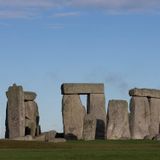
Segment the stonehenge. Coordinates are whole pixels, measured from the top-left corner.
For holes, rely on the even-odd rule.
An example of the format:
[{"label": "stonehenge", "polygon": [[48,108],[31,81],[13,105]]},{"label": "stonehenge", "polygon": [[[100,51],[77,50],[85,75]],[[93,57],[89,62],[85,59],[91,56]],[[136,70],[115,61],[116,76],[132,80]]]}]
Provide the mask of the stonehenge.
[{"label": "stonehenge", "polygon": [[129,91],[130,96],[132,96],[130,103],[130,112],[131,110],[130,119],[130,125],[131,135],[132,139],[142,139],[146,137],[147,136],[155,136],[158,134],[160,134],[160,90],[146,89],[138,89],[136,88]]},{"label": "stonehenge", "polygon": [[[62,84],[61,91],[63,95],[62,112],[63,118],[64,132],[65,136],[70,135],[74,136],[77,139],[89,140],[102,139],[124,139],[143,139],[147,138],[147,137],[151,139],[160,134],[160,90],[146,89],[140,89],[134,88],[129,91],[129,95],[131,96],[130,104],[128,107],[128,102],[124,100],[109,100],[107,114],[106,116],[105,105],[104,84]],[[79,95],[84,95],[87,94],[87,111],[85,111],[80,99]],[[65,101],[66,98],[69,101]],[[77,97],[77,100],[74,98]]]},{"label": "stonehenge", "polygon": [[36,102],[34,101],[36,97],[36,93],[32,92],[24,92],[22,86],[17,86],[15,83],[13,86],[9,87],[8,91],[6,93],[8,100],[7,104],[6,117],[6,130],[5,137],[11,139],[13,139],[19,137],[23,137],[29,135],[33,136],[37,136],[40,134],[39,117],[38,107]]},{"label": "stonehenge", "polygon": [[[64,142],[67,140],[86,140],[86,141],[98,139],[116,140],[137,139],[159,140],[160,134],[160,90],[150,89],[141,89],[135,88],[130,90],[129,94],[131,97],[129,104],[126,100],[120,100],[116,99],[108,101],[108,106],[106,107],[104,87],[104,84],[98,83],[93,83],[89,84],[85,83],[65,83],[61,85],[62,103],[63,132],[64,133],[58,133],[53,130],[45,132],[41,132],[41,128],[39,124],[40,117],[37,104],[35,101],[37,94],[33,92],[28,91],[24,91],[22,86],[18,86],[15,84],[9,87],[6,93],[7,98],[6,117],[6,121],[5,123],[6,127],[5,138],[13,140],[37,141],[54,142]],[[85,95],[87,98],[86,106],[84,107],[80,95]]]},{"label": "stonehenge", "polygon": [[[70,139],[74,138],[75,139],[104,139],[105,137],[106,123],[106,114],[105,103],[104,88],[104,84],[75,84],[71,83],[73,84],[62,84],[61,89],[61,93],[63,94],[62,107],[63,122],[64,130],[64,134],[66,138]],[[80,95],[87,95],[87,109],[85,110],[80,99]],[[92,133],[91,136],[89,131],[93,132]],[[90,118],[88,118],[88,115],[90,115]],[[88,125],[91,124],[92,126]]]},{"label": "stonehenge", "polygon": [[39,115],[38,106],[36,102],[35,101],[37,95],[33,92],[23,91],[23,87],[22,86],[18,86],[14,83],[12,87],[11,85],[6,93],[6,94],[8,101],[7,100],[6,119],[6,124],[5,122],[6,127],[5,138],[8,139],[14,140],[29,141],[36,141],[55,142],[65,142],[65,138],[56,138],[56,131],[53,130],[41,133],[41,128],[39,124],[40,117]]}]

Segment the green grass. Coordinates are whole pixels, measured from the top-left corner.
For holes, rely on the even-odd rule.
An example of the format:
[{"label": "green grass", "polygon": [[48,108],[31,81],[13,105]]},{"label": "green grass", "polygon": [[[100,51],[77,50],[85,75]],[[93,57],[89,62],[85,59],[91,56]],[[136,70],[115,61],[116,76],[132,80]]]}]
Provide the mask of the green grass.
[{"label": "green grass", "polygon": [[63,143],[59,143],[55,144],[53,143],[31,142],[6,141],[0,141],[0,160],[160,160],[160,142],[156,141],[135,141],[129,140],[131,141],[93,141],[89,142],[79,141],[74,141]]}]

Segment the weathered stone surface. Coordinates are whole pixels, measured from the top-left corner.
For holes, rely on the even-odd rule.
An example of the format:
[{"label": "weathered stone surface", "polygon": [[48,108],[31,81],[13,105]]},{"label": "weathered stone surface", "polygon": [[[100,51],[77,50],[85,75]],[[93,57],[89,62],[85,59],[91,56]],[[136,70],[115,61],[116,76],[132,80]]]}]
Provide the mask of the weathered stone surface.
[{"label": "weathered stone surface", "polygon": [[40,141],[45,142],[46,138],[46,135],[45,134],[41,134],[41,135],[34,137],[34,139],[32,140],[36,141]]},{"label": "weathered stone surface", "polygon": [[33,139],[34,138],[30,135],[26,135],[28,136],[20,137],[12,138],[12,140],[23,141],[32,141]]},{"label": "weathered stone surface", "polygon": [[144,89],[133,88],[135,89],[131,89],[129,92],[129,95],[132,96],[145,97],[156,98],[160,98],[160,90],[152,89],[148,89],[142,88]]},{"label": "weathered stone surface", "polygon": [[36,136],[37,136],[41,134],[41,126],[37,124],[39,124],[39,117],[37,121]]},{"label": "weathered stone surface", "polygon": [[85,113],[85,110],[81,102],[80,97],[79,95],[65,95],[64,97],[63,95],[62,106],[63,122],[65,138],[70,139],[82,139],[83,137],[83,125]]},{"label": "weathered stone surface", "polygon": [[144,139],[145,136],[150,135],[149,131],[150,121],[150,109],[148,99],[145,97],[132,97],[130,104],[130,109],[131,113],[130,114],[130,125],[131,135],[132,139]]},{"label": "weathered stone surface", "polygon": [[160,134],[157,134],[154,138],[153,136],[153,140],[155,140],[160,141]]},{"label": "weathered stone surface", "polygon": [[63,95],[72,94],[72,95],[75,94],[104,94],[104,84],[87,84],[83,83],[85,84],[81,83],[69,83],[67,84],[68,83],[64,84],[61,87],[61,91]]},{"label": "weathered stone surface", "polygon": [[84,119],[83,134],[83,139],[86,140],[95,140],[96,132],[96,120],[95,116],[94,116],[90,114],[86,114],[85,118]]},{"label": "weathered stone surface", "polygon": [[156,135],[160,133],[160,99],[152,98],[149,99],[150,109],[150,115],[151,117],[150,120],[151,118],[149,130],[151,135]]},{"label": "weathered stone surface", "polygon": [[127,101],[121,100],[110,100],[109,103],[108,107],[107,120],[107,139],[129,139],[130,137],[129,121],[128,110],[128,105]]},{"label": "weathered stone surface", "polygon": [[35,141],[50,142],[58,143],[62,142],[66,142],[66,139],[62,138],[56,138],[56,131],[52,130],[52,131],[45,132],[38,136],[34,137],[33,141],[34,140]]},{"label": "weathered stone surface", "polygon": [[36,103],[37,102],[32,101],[29,101],[25,102],[25,117],[28,119],[36,121],[37,118],[35,117],[39,116],[38,107]]},{"label": "weathered stone surface", "polygon": [[55,138],[54,141],[54,143],[62,143],[66,142],[66,139],[62,138]]},{"label": "weathered stone surface", "polygon": [[87,113],[93,115],[91,116],[95,116],[96,120],[96,139],[103,139],[105,138],[106,122],[106,115],[105,102],[105,98],[104,94],[90,94],[88,98],[88,102]]},{"label": "weathered stone surface", "polygon": [[155,135],[148,135],[144,137],[144,140],[153,140]]},{"label": "weathered stone surface", "polygon": [[37,104],[33,101],[36,97],[36,94],[33,92],[24,92],[22,86],[17,86],[15,83],[11,88],[10,86],[8,90],[6,93],[8,100],[7,104],[6,119],[6,132],[5,137],[11,139],[17,138],[24,139],[20,137],[24,137],[28,135],[35,136],[39,135],[40,134],[39,117],[38,108]]},{"label": "weathered stone surface", "polygon": [[35,100],[37,95],[35,94],[37,93],[31,92],[24,92],[24,100],[27,101],[34,101]]},{"label": "weathered stone surface", "polygon": [[45,141],[48,142],[54,142],[56,135],[56,131],[52,130],[53,131],[50,131],[42,133],[43,134],[45,134]]},{"label": "weathered stone surface", "polygon": [[[36,136],[37,131],[36,130],[39,124],[39,115],[38,108],[37,104],[33,101],[29,101],[25,102],[25,124],[26,132],[27,132],[29,132],[24,134],[28,134],[33,136]],[[28,128],[28,131],[27,130]]]},{"label": "weathered stone surface", "polygon": [[24,99],[24,95],[22,86],[16,86],[14,83],[13,87],[9,87],[9,89],[7,93],[6,92],[8,99],[7,109],[6,116],[6,138],[10,138],[23,137],[25,132],[25,110]]}]

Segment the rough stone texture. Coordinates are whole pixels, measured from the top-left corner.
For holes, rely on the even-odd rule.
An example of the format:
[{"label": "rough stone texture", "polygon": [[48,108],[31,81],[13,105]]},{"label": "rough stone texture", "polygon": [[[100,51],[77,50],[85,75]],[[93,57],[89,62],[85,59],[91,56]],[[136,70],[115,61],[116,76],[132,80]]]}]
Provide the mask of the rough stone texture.
[{"label": "rough stone texture", "polygon": [[45,134],[41,134],[41,135],[34,137],[34,139],[32,140],[36,141],[40,141],[45,142],[46,136]]},{"label": "rough stone texture", "polygon": [[150,114],[151,118],[149,132],[150,130],[150,135],[156,135],[160,133],[160,99],[150,98],[149,100],[150,104],[149,102],[150,106]]},{"label": "rough stone texture", "polygon": [[86,140],[95,140],[96,132],[96,120],[95,116],[91,115],[92,114],[87,114],[84,119],[83,134],[83,139]]},{"label": "rough stone texture", "polygon": [[35,141],[50,142],[58,143],[62,142],[66,142],[66,139],[62,138],[55,138],[56,136],[56,131],[48,131],[50,132],[45,132],[40,135],[36,137],[35,136],[33,140]]},{"label": "rough stone texture", "polygon": [[129,139],[130,137],[129,121],[128,110],[128,105],[127,101],[121,100],[112,100],[110,101],[109,101],[107,117],[107,139]]},{"label": "rough stone texture", "polygon": [[153,137],[153,141],[154,140],[160,141],[160,134],[157,134],[157,135]]},{"label": "rough stone texture", "polygon": [[83,83],[85,84],[77,83],[78,84],[74,83],[71,83],[67,84],[63,84],[61,87],[61,91],[63,95],[72,94],[72,95],[75,94],[104,94],[104,84],[87,84]]},{"label": "rough stone texture", "polygon": [[9,87],[8,92],[6,94],[8,98],[7,108],[6,117],[6,138],[13,138],[20,137],[24,136],[25,130],[25,110],[24,99],[24,95],[22,86],[16,86],[15,84],[11,87]]},{"label": "rough stone texture", "polygon": [[81,102],[80,97],[79,95],[65,95],[64,97],[63,95],[62,106],[63,122],[65,138],[68,139],[82,139],[83,137],[83,125],[85,113],[85,110]]},{"label": "rough stone texture", "polygon": [[91,116],[95,116],[96,120],[96,139],[103,139],[105,138],[106,124],[106,115],[105,102],[105,98],[104,94],[90,94],[88,98],[88,102],[87,113],[93,115]]},{"label": "rough stone texture", "polygon": [[28,135],[26,136],[20,137],[12,138],[12,140],[21,141],[32,141],[33,139],[34,138],[30,135]]},{"label": "rough stone texture", "polygon": [[56,131],[52,130],[53,131],[49,131],[41,134],[45,134],[45,141],[48,142],[54,142],[56,135]]},{"label": "rough stone texture", "polygon": [[[36,132],[36,136],[40,135],[41,133],[41,126],[37,124]],[[39,123],[39,119],[38,117],[37,123]]]},{"label": "rough stone texture", "polygon": [[33,101],[29,101],[25,102],[25,120],[26,118],[25,122],[26,120],[25,127],[29,128],[28,129],[28,133],[25,134],[29,134],[33,136],[36,136],[37,132],[36,130],[39,124],[39,115],[38,108],[37,104]]},{"label": "rough stone texture", "polygon": [[54,142],[56,135],[56,131],[52,130],[53,131],[43,132],[42,134],[35,137],[34,138],[35,141],[39,141],[48,142]]},{"label": "rough stone texture", "polygon": [[148,135],[144,137],[144,140],[153,140],[155,135]]},{"label": "rough stone texture", "polygon": [[35,94],[37,93],[31,92],[24,92],[24,100],[27,101],[34,101],[35,100],[37,95]]},{"label": "rough stone texture", "polygon": [[160,90],[152,89],[148,89],[142,88],[144,89],[133,88],[135,89],[131,89],[129,92],[129,95],[132,96],[145,97],[156,98],[160,98]]},{"label": "rough stone texture", "polygon": [[22,86],[17,86],[15,83],[11,88],[10,86],[8,90],[6,93],[8,100],[7,104],[6,117],[6,129],[5,138],[13,139],[18,138],[16,139],[23,137],[25,138],[25,136],[30,135],[34,137],[40,134],[39,118],[38,107],[34,100],[36,98],[36,94],[33,92],[24,92]]},{"label": "rough stone texture", "polygon": [[149,131],[150,121],[150,109],[148,99],[145,97],[132,97],[130,104],[130,109],[131,113],[130,114],[130,125],[131,135],[132,139],[144,139],[145,136],[150,135]]},{"label": "rough stone texture", "polygon": [[66,142],[66,139],[62,138],[55,138],[54,141],[54,143],[62,143]]}]

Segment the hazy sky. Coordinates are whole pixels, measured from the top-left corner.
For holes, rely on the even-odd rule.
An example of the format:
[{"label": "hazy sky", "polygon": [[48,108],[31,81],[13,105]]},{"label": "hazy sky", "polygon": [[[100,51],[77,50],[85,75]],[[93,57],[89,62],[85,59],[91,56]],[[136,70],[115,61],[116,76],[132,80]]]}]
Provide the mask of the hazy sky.
[{"label": "hazy sky", "polygon": [[54,129],[58,131],[62,131],[61,103],[61,96],[60,87],[62,83],[79,82],[100,82],[105,83],[106,101],[110,99],[125,99],[129,101],[128,90],[134,87],[160,88],[160,0],[66,0],[0,0],[0,93],[0,133],[1,137],[4,135],[5,121],[6,98],[5,93],[9,86],[15,83],[23,86],[24,90],[29,91],[35,91],[38,96],[36,100],[39,106],[42,131]]}]

